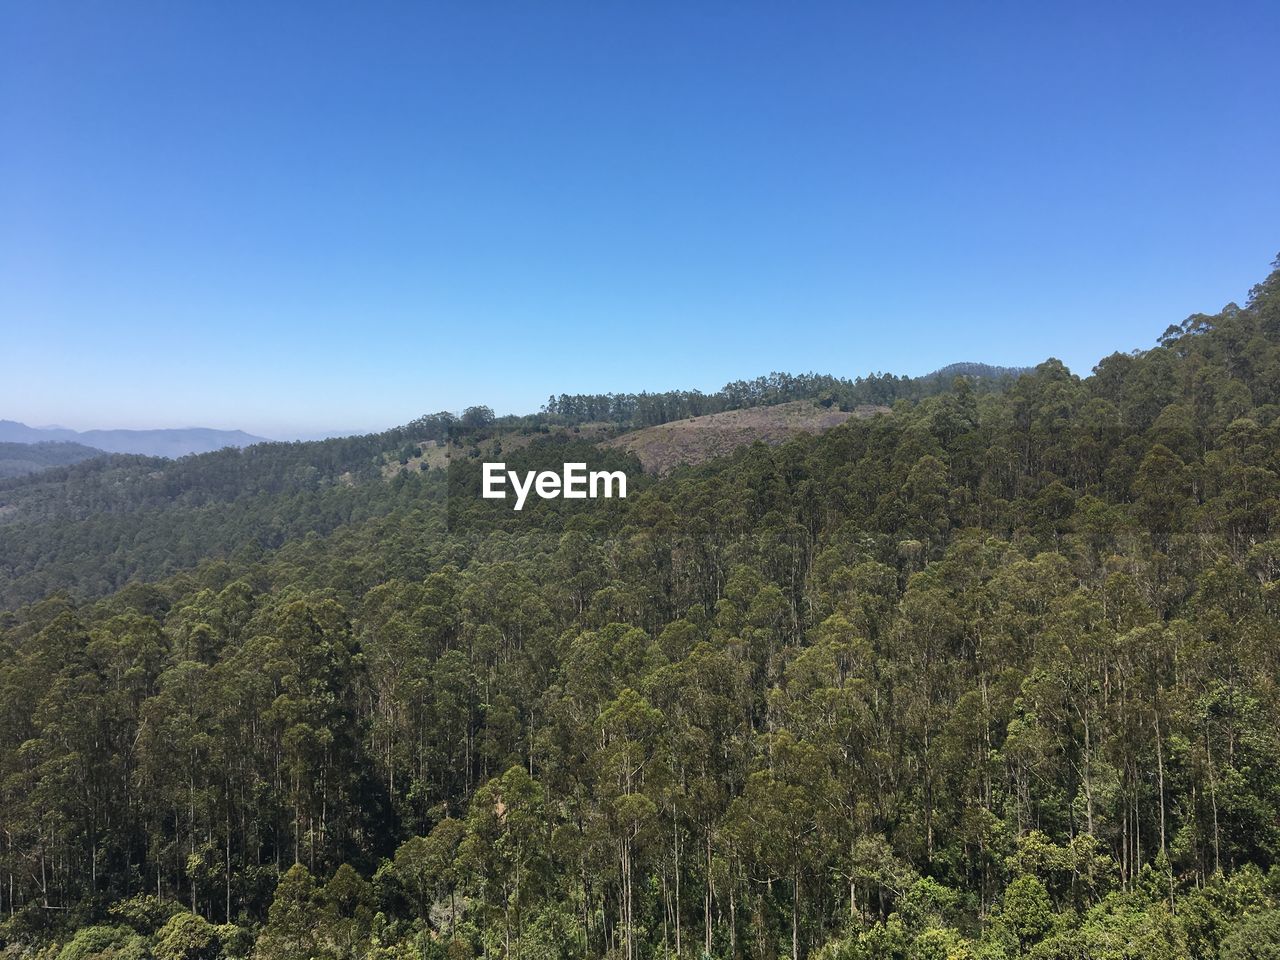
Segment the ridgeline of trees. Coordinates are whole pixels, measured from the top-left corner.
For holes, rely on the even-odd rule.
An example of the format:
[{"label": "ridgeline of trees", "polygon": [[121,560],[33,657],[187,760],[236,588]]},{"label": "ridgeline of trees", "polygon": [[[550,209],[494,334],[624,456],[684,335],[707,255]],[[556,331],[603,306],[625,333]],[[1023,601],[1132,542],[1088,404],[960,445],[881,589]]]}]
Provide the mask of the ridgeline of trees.
[{"label": "ridgeline of trees", "polygon": [[917,400],[949,390],[955,376],[963,375],[971,379],[970,389],[982,392],[1002,390],[1027,370],[974,363],[957,363],[920,378],[878,373],[852,380],[829,375],[773,373],[750,380],[733,381],[711,395],[694,390],[631,394],[584,394],[551,396],[542,410],[553,422],[569,424],[591,422],[613,423],[630,428],[654,426],[674,420],[758,406],[780,404],[798,400],[813,400],[851,410],[861,404],[889,405],[901,399]]},{"label": "ridgeline of trees", "polygon": [[[475,509],[451,520],[440,471],[377,476],[376,457],[414,435],[368,442],[274,495],[260,489],[275,467],[245,480],[187,478],[180,510],[139,480],[132,538],[111,547],[124,558],[176,535],[248,546],[88,602],[57,595],[57,572],[40,581],[49,596],[0,617],[0,942],[51,960],[138,959],[625,958],[1243,958],[1276,956],[1280,914],[1280,270],[1238,306],[1170,328],[1150,352],[1109,357],[1085,380],[1053,361],[983,394],[966,379],[876,417],[682,471],[606,508],[532,510],[520,523]],[[80,527],[85,502],[126,503],[136,465],[113,464],[45,479],[47,555]],[[273,515],[302,526],[320,505],[334,511],[267,549],[254,529]],[[564,442],[529,445],[520,455],[558,463]],[[230,456],[190,461],[192,473],[246,463]],[[316,447],[282,448],[302,472]]]}]

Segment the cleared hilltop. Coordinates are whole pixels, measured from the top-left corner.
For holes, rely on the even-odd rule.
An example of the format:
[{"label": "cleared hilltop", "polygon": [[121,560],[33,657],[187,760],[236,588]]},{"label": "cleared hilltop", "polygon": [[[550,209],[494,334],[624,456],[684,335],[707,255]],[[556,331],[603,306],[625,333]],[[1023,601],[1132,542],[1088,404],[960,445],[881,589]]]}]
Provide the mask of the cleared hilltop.
[{"label": "cleared hilltop", "polygon": [[647,472],[664,476],[680,465],[695,465],[728,454],[741,447],[759,441],[774,446],[802,433],[817,434],[839,425],[852,418],[864,418],[891,412],[885,405],[861,404],[850,411],[824,406],[811,401],[794,401],[777,405],[754,407],[689,418],[629,432],[603,443],[603,447],[623,450],[635,454]]}]

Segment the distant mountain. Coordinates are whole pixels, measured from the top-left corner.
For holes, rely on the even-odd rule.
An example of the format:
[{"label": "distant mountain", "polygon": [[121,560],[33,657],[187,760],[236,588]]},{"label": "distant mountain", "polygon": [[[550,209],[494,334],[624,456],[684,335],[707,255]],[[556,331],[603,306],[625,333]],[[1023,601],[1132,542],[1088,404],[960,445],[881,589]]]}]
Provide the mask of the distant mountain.
[{"label": "distant mountain", "polygon": [[941,378],[961,376],[973,378],[989,378],[996,379],[1007,376],[1016,378],[1030,372],[1035,368],[1029,367],[1007,367],[975,362],[956,362],[943,367],[926,375],[926,378]]},{"label": "distant mountain", "polygon": [[104,451],[73,442],[44,441],[35,443],[25,442],[0,442],[0,479],[24,476],[53,466],[67,466],[93,457],[103,455]]},{"label": "distant mountain", "polygon": [[62,428],[38,429],[16,421],[0,420],[0,443],[32,444],[57,441],[81,444],[104,452],[136,454],[173,458],[195,453],[207,453],[227,447],[244,447],[267,440],[239,430],[220,430],[198,427],[174,429],[134,430],[100,430],[78,431]]}]

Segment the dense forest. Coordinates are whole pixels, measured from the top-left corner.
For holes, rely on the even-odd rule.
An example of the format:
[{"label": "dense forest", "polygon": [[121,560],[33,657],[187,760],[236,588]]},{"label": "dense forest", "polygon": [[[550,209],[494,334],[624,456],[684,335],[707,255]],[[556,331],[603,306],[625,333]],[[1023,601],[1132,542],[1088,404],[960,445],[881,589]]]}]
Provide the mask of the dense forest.
[{"label": "dense forest", "polygon": [[[966,373],[975,392],[996,391],[1025,371],[979,364],[957,364],[920,378],[878,374],[850,380],[828,376],[777,374],[729,384],[712,395],[693,390],[658,393],[560,396],[532,415],[499,417],[486,405],[428,415],[382,433],[310,442],[267,442],[172,460],[135,455],[66,458],[40,464],[66,464],[66,469],[14,470],[21,479],[6,481],[0,461],[0,607],[32,602],[58,591],[77,599],[101,596],[139,580],[152,581],[213,558],[254,557],[301,536],[329,534],[340,526],[393,511],[401,493],[378,482],[388,461],[405,463],[427,446],[451,446],[463,451],[500,435],[552,438],[553,431],[597,421],[617,433],[695,415],[800,400],[845,406],[933,396],[950,384],[952,373]],[[14,444],[26,457],[48,445]]]},{"label": "dense forest", "polygon": [[646,480],[624,501],[542,504],[515,517],[461,495],[444,470],[383,472],[400,451],[495,427],[488,410],[429,417],[381,435],[304,444],[269,444],[171,461],[104,457],[0,485],[0,799],[0,942],[11,955],[54,960],[329,960],[650,958],[1262,958],[1280,954],[1280,268],[1238,306],[1171,326],[1148,351],[1110,355],[1083,379],[1051,359],[1031,371],[914,383],[770,377],[714,400],[560,397],[528,421],[521,463],[557,465],[587,442],[552,426],[602,420],[626,427],[694,413],[693,403],[881,402],[893,412]]}]

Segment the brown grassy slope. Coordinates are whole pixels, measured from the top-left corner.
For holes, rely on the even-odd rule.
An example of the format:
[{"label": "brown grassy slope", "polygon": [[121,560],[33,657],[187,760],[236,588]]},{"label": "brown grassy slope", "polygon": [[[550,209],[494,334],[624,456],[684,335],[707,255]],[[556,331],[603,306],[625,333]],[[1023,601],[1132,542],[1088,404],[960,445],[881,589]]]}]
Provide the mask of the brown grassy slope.
[{"label": "brown grassy slope", "polygon": [[630,451],[636,454],[646,471],[664,476],[680,464],[695,464],[728,454],[737,448],[759,440],[769,444],[778,444],[799,433],[819,433],[838,425],[853,417],[862,418],[890,412],[887,406],[860,405],[853,413],[824,407],[810,401],[796,401],[779,405],[754,407],[676,421],[627,433],[600,444]]}]

